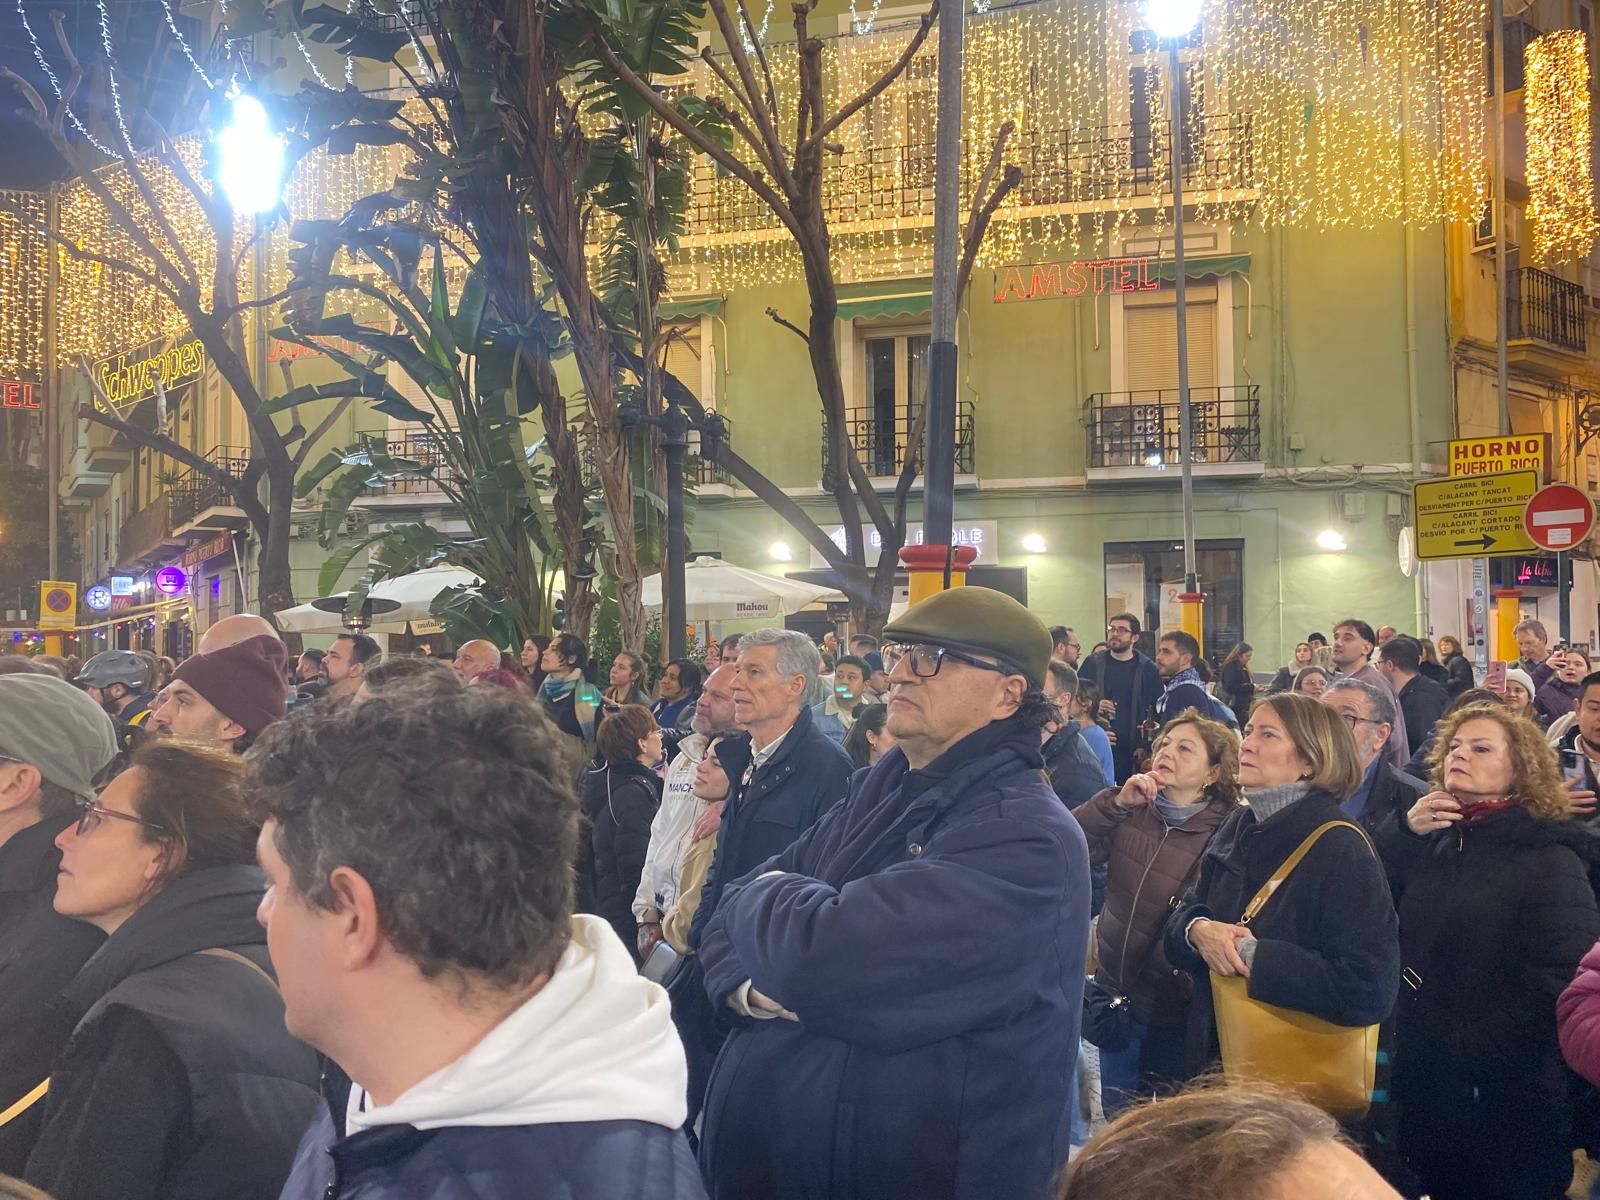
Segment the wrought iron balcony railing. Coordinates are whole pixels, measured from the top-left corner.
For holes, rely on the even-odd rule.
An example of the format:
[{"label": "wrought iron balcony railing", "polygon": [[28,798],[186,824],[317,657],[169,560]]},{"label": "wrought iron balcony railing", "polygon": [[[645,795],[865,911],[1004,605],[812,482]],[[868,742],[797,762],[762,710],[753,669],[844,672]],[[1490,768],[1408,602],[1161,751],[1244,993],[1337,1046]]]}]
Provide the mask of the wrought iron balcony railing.
[{"label": "wrought iron balcony railing", "polygon": [[[875,477],[896,476],[904,468],[916,413],[901,410],[890,416],[859,408],[846,411],[846,432],[868,474]],[[955,465],[957,474],[973,474],[975,469],[975,409],[972,401],[958,401],[956,416]],[[821,432],[823,478],[826,484],[833,476],[825,423]]]},{"label": "wrought iron balcony railing", "polygon": [[[1090,468],[1162,467],[1182,463],[1179,448],[1180,405],[1177,389],[1095,393],[1087,399],[1087,460]],[[1255,463],[1261,462],[1260,398],[1258,385],[1238,385],[1230,387],[1191,389],[1193,464]]]},{"label": "wrought iron balcony railing", "polygon": [[1507,283],[1507,335],[1509,339],[1530,338],[1571,351],[1586,352],[1585,299],[1583,286],[1534,268],[1522,268],[1509,272]]},{"label": "wrought iron balcony railing", "polygon": [[[235,508],[236,500],[231,490],[219,482],[191,470],[179,476],[171,490],[172,506],[172,522],[174,528],[188,523],[210,508]],[[242,475],[250,465],[248,448],[220,446],[211,448],[204,456],[208,461],[235,477]]]}]

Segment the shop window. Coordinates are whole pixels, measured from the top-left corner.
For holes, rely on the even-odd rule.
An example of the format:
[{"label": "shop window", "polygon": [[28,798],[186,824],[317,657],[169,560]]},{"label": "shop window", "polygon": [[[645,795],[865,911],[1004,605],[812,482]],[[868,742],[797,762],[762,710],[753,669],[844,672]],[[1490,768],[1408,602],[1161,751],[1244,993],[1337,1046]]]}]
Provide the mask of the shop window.
[{"label": "shop window", "polygon": [[[1154,541],[1105,543],[1104,554],[1106,616],[1125,611],[1137,614],[1145,631],[1140,640],[1140,651],[1153,655],[1160,632],[1179,628],[1177,595],[1184,590],[1184,559],[1182,542]],[[1242,539],[1215,539],[1196,542],[1196,566],[1201,589],[1206,594],[1203,655],[1216,665],[1244,635],[1243,568],[1244,543]]]}]

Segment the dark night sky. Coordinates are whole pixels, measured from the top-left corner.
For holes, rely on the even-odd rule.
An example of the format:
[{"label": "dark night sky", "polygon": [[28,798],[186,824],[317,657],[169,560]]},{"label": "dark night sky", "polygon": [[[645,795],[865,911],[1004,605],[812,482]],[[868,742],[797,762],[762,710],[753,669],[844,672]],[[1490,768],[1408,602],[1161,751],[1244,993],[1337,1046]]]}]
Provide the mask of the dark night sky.
[{"label": "dark night sky", "polygon": [[[174,70],[174,59],[184,72],[188,67],[176,58],[175,47],[157,0],[106,0],[119,67],[118,76],[125,109],[136,109],[149,88],[166,89],[158,72]],[[95,0],[20,0],[57,76],[64,81],[68,73],[49,18],[52,9],[64,12],[68,36],[90,77],[73,108],[87,124],[109,142],[98,114],[103,101],[104,55],[100,42],[99,14]],[[25,113],[29,110],[13,85],[0,80],[0,187],[37,187],[66,176],[67,168]],[[39,67],[17,9],[18,0],[0,0],[0,63],[16,71],[36,87],[47,103],[55,100],[47,79]]]}]

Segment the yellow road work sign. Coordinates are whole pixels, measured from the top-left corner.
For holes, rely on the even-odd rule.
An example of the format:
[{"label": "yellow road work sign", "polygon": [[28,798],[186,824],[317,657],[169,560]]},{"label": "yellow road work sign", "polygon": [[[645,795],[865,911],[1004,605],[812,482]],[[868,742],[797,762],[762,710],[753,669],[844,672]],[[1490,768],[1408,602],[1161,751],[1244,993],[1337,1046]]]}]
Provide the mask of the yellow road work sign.
[{"label": "yellow road work sign", "polygon": [[1538,552],[1523,527],[1523,514],[1528,502],[1540,487],[1541,478],[1538,470],[1523,470],[1504,473],[1423,481],[1412,485],[1418,559],[1426,560],[1481,557]]}]

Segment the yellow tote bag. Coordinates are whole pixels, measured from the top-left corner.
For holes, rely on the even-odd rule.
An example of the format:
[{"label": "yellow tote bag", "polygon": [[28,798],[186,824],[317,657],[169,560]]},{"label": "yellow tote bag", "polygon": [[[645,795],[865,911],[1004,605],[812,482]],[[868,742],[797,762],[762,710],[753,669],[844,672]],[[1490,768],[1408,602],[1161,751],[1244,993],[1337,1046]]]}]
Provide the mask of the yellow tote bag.
[{"label": "yellow tote bag", "polygon": [[[1229,1080],[1255,1080],[1278,1084],[1342,1120],[1360,1119],[1369,1111],[1375,1081],[1379,1026],[1353,1027],[1336,1025],[1306,1013],[1266,1004],[1247,995],[1248,979],[1209,975],[1224,1073]],[[1322,835],[1341,826],[1363,831],[1349,822],[1332,821],[1315,829],[1259,890],[1239,921],[1247,926]]]}]

